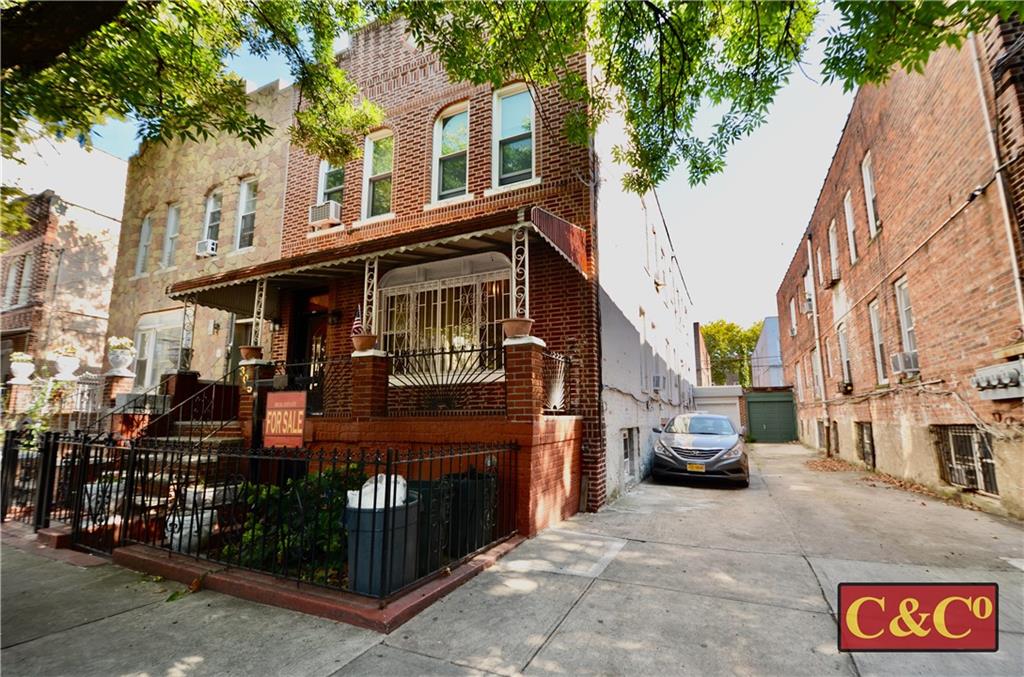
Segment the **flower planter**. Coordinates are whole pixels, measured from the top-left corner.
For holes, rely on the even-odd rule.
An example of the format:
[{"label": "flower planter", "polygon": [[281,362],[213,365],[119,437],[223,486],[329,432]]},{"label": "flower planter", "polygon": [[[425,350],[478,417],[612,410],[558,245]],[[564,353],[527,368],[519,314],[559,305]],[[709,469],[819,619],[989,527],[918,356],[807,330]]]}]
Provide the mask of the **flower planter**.
[{"label": "flower planter", "polygon": [[57,374],[54,378],[59,381],[72,381],[77,380],[75,373],[79,368],[81,364],[81,359],[75,356],[59,355],[56,359]]},{"label": "flower planter", "polygon": [[217,519],[217,511],[212,509],[193,511],[187,506],[184,514],[176,513],[167,518],[165,536],[172,551],[194,554],[204,547],[208,542]]},{"label": "flower planter", "polygon": [[351,337],[354,349],[357,351],[365,351],[372,350],[377,340],[377,335],[369,334],[363,334],[359,335],[352,335]]},{"label": "flower planter", "polygon": [[117,376],[134,377],[135,375],[129,368],[134,358],[134,351],[130,350],[118,349],[109,351],[108,358],[111,368],[106,374],[110,376]]},{"label": "flower planter", "polygon": [[236,500],[239,488],[237,484],[187,487],[185,498],[186,510],[192,511],[193,506],[200,508],[212,508],[217,506],[233,504]]},{"label": "flower planter", "polygon": [[529,336],[531,331],[534,320],[530,318],[509,318],[502,321],[502,325],[505,337],[510,338]]},{"label": "flower planter", "polygon": [[258,360],[263,358],[263,350],[262,346],[240,346],[239,348],[242,360]]},{"label": "flower planter", "polygon": [[34,363],[30,362],[11,362],[10,369],[13,378],[7,382],[12,385],[26,385],[31,384],[31,377],[35,369]]}]

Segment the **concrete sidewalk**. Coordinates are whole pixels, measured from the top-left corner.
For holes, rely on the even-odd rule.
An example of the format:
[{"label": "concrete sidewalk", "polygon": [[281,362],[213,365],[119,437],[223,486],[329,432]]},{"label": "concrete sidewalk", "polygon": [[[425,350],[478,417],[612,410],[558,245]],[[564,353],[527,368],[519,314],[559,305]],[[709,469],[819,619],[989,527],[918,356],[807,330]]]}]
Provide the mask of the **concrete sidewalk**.
[{"label": "concrete sidewalk", "polygon": [[[599,514],[581,515],[523,544],[507,557],[388,636],[204,591],[181,596],[179,586],[151,580],[109,564],[86,570],[3,547],[2,667],[6,675],[254,675],[705,674],[817,675],[836,674],[1019,675],[1024,656],[1024,573],[1014,564],[1024,559],[1024,528],[1019,524],[862,481],[863,473],[817,473],[802,465],[812,454],[794,445],[761,445],[755,450],[755,472],[750,490],[709,486],[642,485]],[[1000,652],[995,654],[843,654],[836,651],[835,592],[838,581],[997,581],[1001,591]]]}]

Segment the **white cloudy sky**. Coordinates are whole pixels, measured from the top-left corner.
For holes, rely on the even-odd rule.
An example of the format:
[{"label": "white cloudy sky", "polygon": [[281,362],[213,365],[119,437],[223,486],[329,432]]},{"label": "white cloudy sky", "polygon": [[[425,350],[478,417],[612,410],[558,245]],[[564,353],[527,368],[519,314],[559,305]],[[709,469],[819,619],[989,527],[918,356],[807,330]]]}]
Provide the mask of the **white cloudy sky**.
[{"label": "white cloudy sky", "polygon": [[[805,74],[797,71],[774,102],[767,124],[731,149],[726,170],[703,185],[690,188],[683,171],[670,178],[658,191],[695,307],[695,319],[703,322],[724,318],[746,325],[776,312],[774,295],[811,214],[852,101],[852,94],[844,94],[840,85],[823,85],[819,71],[821,51],[816,43],[836,18],[828,8],[819,17],[814,45],[806,57]],[[245,55],[232,61],[234,70],[257,86],[278,78],[289,79],[284,59],[264,60]],[[96,130],[95,146],[125,159],[137,150],[133,124],[113,123]]]}]

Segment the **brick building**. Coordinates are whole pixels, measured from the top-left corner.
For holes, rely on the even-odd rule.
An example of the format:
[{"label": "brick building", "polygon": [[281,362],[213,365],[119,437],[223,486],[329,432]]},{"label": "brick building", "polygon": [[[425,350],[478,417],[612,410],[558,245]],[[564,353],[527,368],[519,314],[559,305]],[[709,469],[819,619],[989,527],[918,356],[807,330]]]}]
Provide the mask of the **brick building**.
[{"label": "brick building", "polygon": [[[148,310],[173,309],[185,328],[166,332],[169,353],[161,367],[137,366],[150,375],[138,387],[157,385],[178,354],[193,355],[190,367],[203,380],[263,375],[277,387],[307,390],[306,444],[316,447],[354,443],[518,442],[528,463],[520,469],[521,504],[530,510],[528,532],[585,507],[595,509],[645,471],[650,427],[687,408],[695,370],[688,297],[655,201],[625,194],[610,155],[618,125],[605,124],[589,149],[568,143],[561,126],[571,107],[553,88],[532,89],[517,81],[498,88],[451,82],[435,57],[413,46],[400,24],[374,24],[356,34],[337,58],[353,80],[386,113],[384,124],[367,137],[363,157],[336,168],[282,139],[239,155],[234,164],[261,167],[255,244],[236,260],[230,251],[196,260],[191,251],[200,231],[179,228],[176,267],[163,273],[155,263],[159,246],[151,243],[150,269],[137,269],[140,239],[160,243],[166,202],[180,202],[193,212],[181,224],[200,224],[201,206],[216,182],[235,183],[242,169],[215,169],[223,155],[214,144],[145,149],[131,164],[117,290],[145,289],[145,300],[119,310],[110,333],[139,331]],[[233,317],[254,328],[233,343],[248,342],[271,366],[225,364],[224,339],[210,333]],[[371,349],[353,351],[351,333],[357,315],[365,331],[378,337]],[[505,319],[532,319],[529,335],[504,339]],[[252,399],[242,399],[241,430],[251,440],[260,432],[250,422]],[[604,250],[622,274],[599,278],[597,262]],[[267,182],[286,178],[280,200],[264,200]],[[569,66],[586,73],[587,59],[580,54]],[[614,397],[630,400],[630,410],[622,413]],[[225,197],[224,214],[235,210]]]},{"label": "brick building", "polygon": [[1020,286],[1021,218],[1024,214],[1023,99],[1021,24],[1017,21],[1000,23],[959,50],[943,49],[932,56],[923,74],[896,73],[883,87],[863,87],[857,95],[807,229],[777,293],[786,382],[795,386],[801,441],[881,471],[962,495],[987,510],[1024,516],[1024,408],[1019,380],[1024,352],[1024,307]]}]

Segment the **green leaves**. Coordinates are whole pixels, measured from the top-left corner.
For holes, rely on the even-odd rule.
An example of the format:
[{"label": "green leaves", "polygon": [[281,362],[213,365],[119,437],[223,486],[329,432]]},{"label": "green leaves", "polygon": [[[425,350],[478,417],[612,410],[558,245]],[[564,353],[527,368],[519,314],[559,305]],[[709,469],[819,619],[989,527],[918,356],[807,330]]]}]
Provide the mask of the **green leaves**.
[{"label": "green leaves", "polygon": [[725,320],[717,320],[701,326],[701,331],[711,362],[713,383],[717,385],[725,384],[729,375],[734,375],[738,378],[740,385],[747,387],[751,386],[750,357],[756,345],[764,322],[759,321],[746,328]]}]

